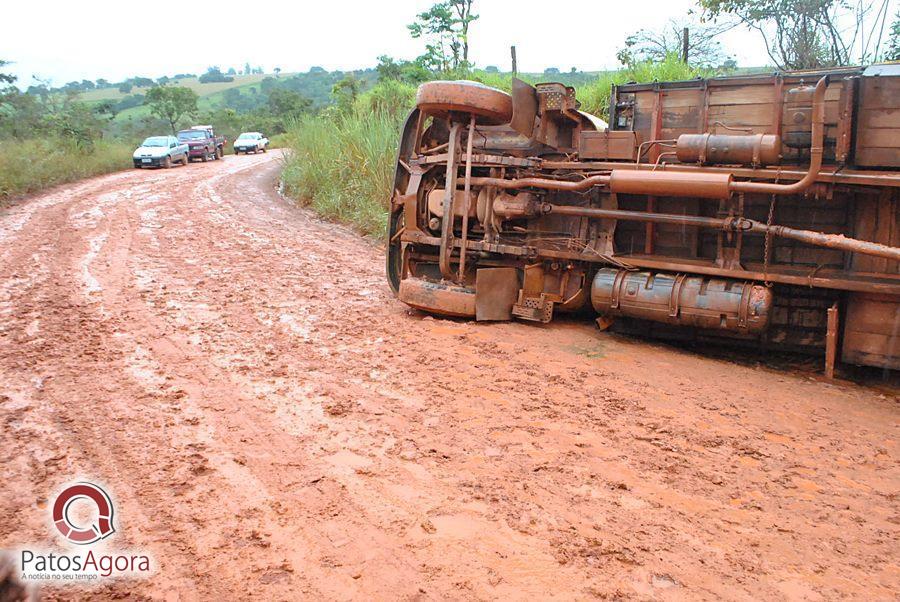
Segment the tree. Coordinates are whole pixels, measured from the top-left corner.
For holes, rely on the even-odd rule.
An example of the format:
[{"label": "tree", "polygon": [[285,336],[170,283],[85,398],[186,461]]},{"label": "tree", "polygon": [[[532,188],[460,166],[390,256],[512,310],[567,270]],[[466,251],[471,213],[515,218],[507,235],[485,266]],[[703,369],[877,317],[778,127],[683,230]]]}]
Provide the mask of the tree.
[{"label": "tree", "polygon": [[204,74],[199,77],[200,83],[225,82],[230,82],[234,81],[234,77],[225,75],[218,66],[210,66]]},{"label": "tree", "polygon": [[469,64],[469,51],[468,30],[471,23],[479,18],[479,15],[472,14],[474,0],[449,0],[449,4],[457,15],[454,24],[458,29],[458,36],[461,41],[463,53],[462,57],[463,62],[468,68]]},{"label": "tree", "polygon": [[246,62],[244,67],[243,74],[247,75],[251,74],[251,67],[249,62]]},{"label": "tree", "polygon": [[122,93],[123,94],[128,94],[132,91],[133,87],[131,83],[126,81],[126,82],[121,83],[118,87],[118,91]]},{"label": "tree", "polygon": [[661,30],[652,30],[642,29],[626,38],[625,47],[617,52],[617,57],[622,64],[628,66],[645,61],[660,62],[665,60],[668,55],[683,55],[683,32],[686,27],[689,33],[687,63],[702,67],[718,66],[727,58],[723,52],[721,43],[716,39],[734,26],[729,23],[700,23],[692,21],[682,21],[671,19]]},{"label": "tree", "polygon": [[472,13],[474,0],[446,0],[433,5],[429,10],[417,14],[415,22],[407,26],[413,38],[425,40],[426,52],[417,59],[433,71],[448,72],[462,68],[469,69],[469,43],[468,32],[470,24],[479,17]]},{"label": "tree", "polygon": [[401,64],[396,61],[391,57],[386,55],[381,55],[377,58],[379,64],[375,67],[379,77],[379,81],[394,80],[400,80],[402,75],[402,69]]},{"label": "tree", "polygon": [[[863,30],[864,15],[868,13],[872,3],[860,1],[852,8],[847,0],[698,0],[705,15],[714,19],[721,17],[732,17],[751,29],[757,30],[763,37],[769,57],[779,69],[810,69],[822,67],[848,65],[855,60],[866,62],[873,58],[864,49],[859,56],[853,57],[854,45]],[[855,18],[855,27],[844,27],[838,22],[851,13]]]},{"label": "tree", "polygon": [[276,88],[271,91],[268,96],[268,104],[271,111],[277,116],[295,118],[311,109],[312,105],[312,101],[304,97],[297,92],[282,88]]},{"label": "tree", "polygon": [[[4,84],[11,85],[17,80],[17,76],[0,71],[0,84]],[[0,59],[0,69],[3,69],[7,66],[11,64],[11,62]]]},{"label": "tree", "polygon": [[898,12],[895,17],[891,27],[890,36],[888,42],[888,48],[884,57],[884,60],[891,61],[900,61],[900,12]]},{"label": "tree", "polygon": [[114,119],[118,111],[117,103],[115,103],[111,100],[106,99],[99,102],[93,107],[94,112],[99,116],[108,115],[110,119]]},{"label": "tree", "polygon": [[280,75],[281,71],[282,71],[280,67],[276,67],[273,69],[273,73],[274,73],[276,78],[278,78]]},{"label": "tree", "polygon": [[376,68],[380,82],[389,81],[401,81],[416,85],[432,78],[431,72],[418,61],[398,61],[386,55],[382,55],[377,58],[379,62]]},{"label": "tree", "polygon": [[556,75],[560,74],[560,69],[556,67],[549,67],[544,70],[544,75]]},{"label": "tree", "polygon": [[179,86],[157,86],[150,89],[147,93],[144,101],[153,115],[168,122],[174,135],[176,131],[178,122],[185,116],[192,116],[197,114],[197,107],[198,95],[191,89]]},{"label": "tree", "polygon": [[237,73],[234,67],[230,67],[227,72],[228,75],[233,76],[237,74]]},{"label": "tree", "polygon": [[353,73],[347,75],[335,84],[332,88],[331,93],[336,102],[338,108],[341,112],[346,113],[352,110],[353,105],[360,91],[361,84],[359,80]]}]

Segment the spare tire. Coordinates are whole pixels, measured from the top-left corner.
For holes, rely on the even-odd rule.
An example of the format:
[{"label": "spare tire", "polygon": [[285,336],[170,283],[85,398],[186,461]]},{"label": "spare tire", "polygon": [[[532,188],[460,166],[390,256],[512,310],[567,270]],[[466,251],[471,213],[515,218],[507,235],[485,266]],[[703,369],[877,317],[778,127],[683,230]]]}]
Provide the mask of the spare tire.
[{"label": "spare tire", "polygon": [[512,117],[512,97],[504,92],[477,82],[461,80],[463,81],[432,81],[420,85],[417,92],[416,105],[423,112],[436,116],[445,117],[451,112],[456,112],[476,115],[476,122],[483,124],[502,124],[509,123]]}]

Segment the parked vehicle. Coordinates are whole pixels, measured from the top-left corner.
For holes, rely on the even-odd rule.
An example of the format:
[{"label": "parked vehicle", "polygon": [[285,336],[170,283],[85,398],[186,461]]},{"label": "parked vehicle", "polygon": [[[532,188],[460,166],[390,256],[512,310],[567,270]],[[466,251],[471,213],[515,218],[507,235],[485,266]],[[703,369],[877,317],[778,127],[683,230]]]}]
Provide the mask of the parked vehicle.
[{"label": "parked vehicle", "polygon": [[246,132],[241,134],[234,142],[234,150],[235,154],[254,152],[266,152],[269,141],[264,135],[258,132]]},{"label": "parked vehicle", "polygon": [[760,348],[805,350],[824,355],[827,375],[837,361],[900,370],[900,131],[900,64],[613,86],[609,123],[580,111],[574,89],[558,83],[528,84],[514,78],[511,94],[470,82],[428,82],[419,87],[416,106],[402,131],[388,225],[387,275],[392,288],[403,302],[429,312],[475,319],[549,322],[558,312],[596,311],[600,326],[647,335],[706,341],[729,341]]},{"label": "parked vehicle", "polygon": [[203,126],[195,126],[186,130],[179,131],[177,135],[179,141],[186,143],[189,147],[189,159],[199,159],[205,162],[211,160],[217,160],[222,158],[227,140],[224,136],[216,136],[212,126],[205,125]]},{"label": "parked vehicle", "polygon": [[176,163],[187,165],[189,159],[188,155],[189,151],[188,145],[180,142],[173,136],[154,136],[146,138],[133,154],[134,168],[151,167],[159,167],[170,168]]}]

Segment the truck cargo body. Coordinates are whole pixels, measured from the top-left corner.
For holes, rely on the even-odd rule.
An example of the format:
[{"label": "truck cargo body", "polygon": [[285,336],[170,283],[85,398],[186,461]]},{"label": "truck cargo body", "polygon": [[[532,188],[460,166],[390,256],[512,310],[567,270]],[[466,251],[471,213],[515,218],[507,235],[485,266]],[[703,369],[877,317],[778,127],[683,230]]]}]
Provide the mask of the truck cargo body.
[{"label": "truck cargo body", "polygon": [[608,124],[579,111],[573,89],[557,84],[529,85],[516,81],[507,107],[500,91],[459,94],[461,84],[420,89],[420,108],[412,113],[402,133],[389,227],[388,277],[401,299],[426,311],[480,319],[550,321],[556,311],[592,311],[617,328],[678,337],[729,339],[760,347],[794,348],[830,354],[848,363],[900,369],[900,65],[874,67],[617,86],[612,90]]}]

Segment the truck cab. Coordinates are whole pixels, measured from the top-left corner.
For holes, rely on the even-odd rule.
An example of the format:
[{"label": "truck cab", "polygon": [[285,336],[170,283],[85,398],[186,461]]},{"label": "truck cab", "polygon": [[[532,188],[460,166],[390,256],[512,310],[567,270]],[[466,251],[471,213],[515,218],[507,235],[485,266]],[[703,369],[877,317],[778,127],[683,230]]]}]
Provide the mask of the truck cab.
[{"label": "truck cab", "polygon": [[211,125],[206,125],[202,126],[194,126],[188,129],[179,131],[177,134],[178,141],[189,146],[189,159],[199,159],[205,162],[211,160],[217,160],[222,158],[226,141],[224,136],[216,136],[214,129]]}]

